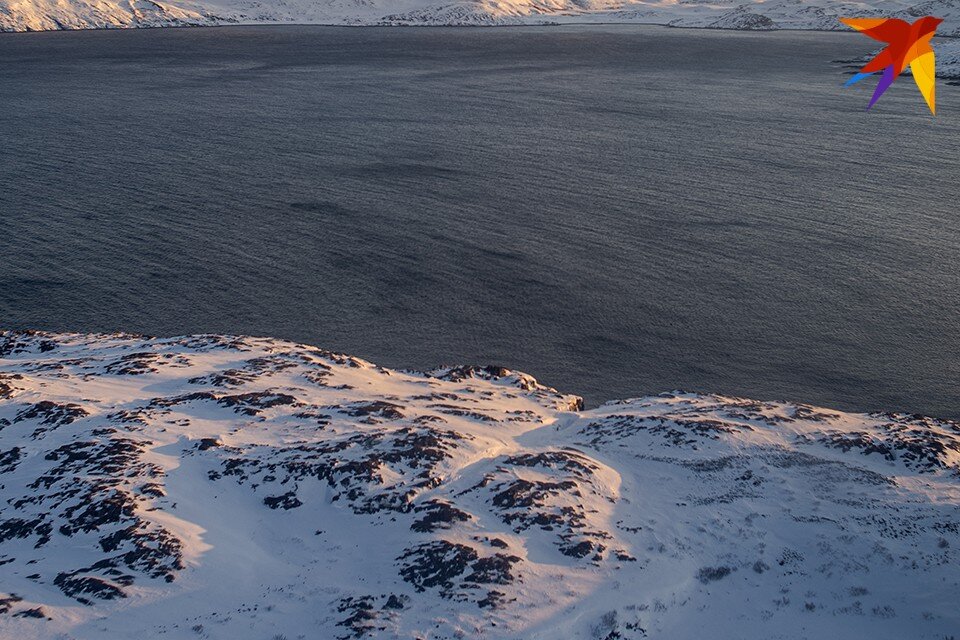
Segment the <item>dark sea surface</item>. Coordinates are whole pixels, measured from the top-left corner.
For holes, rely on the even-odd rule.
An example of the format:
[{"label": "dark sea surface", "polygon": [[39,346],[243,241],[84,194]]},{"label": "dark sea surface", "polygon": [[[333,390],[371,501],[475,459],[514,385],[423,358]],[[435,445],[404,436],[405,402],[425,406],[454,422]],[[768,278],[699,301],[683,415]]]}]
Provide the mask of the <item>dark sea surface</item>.
[{"label": "dark sea surface", "polygon": [[723,32],[628,26],[517,28],[336,28],[286,26],[0,35],[0,327],[175,334],[206,332],[270,335],[316,344],[396,367],[427,368],[444,363],[495,363],[522,370],[592,403],[680,388],[865,410],[894,409],[960,418],[960,88],[940,84],[938,117],[931,117],[910,78],[901,78],[870,113],[864,111],[875,82],[844,89],[848,68],[832,61],[868,54],[873,44],[852,34]]}]

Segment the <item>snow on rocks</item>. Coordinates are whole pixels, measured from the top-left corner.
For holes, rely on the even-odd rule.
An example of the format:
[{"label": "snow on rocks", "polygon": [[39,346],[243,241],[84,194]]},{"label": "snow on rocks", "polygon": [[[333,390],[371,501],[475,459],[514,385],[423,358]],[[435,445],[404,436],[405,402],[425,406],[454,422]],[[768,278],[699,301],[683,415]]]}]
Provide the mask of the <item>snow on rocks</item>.
[{"label": "snow on rocks", "polygon": [[545,387],[528,375],[496,367],[449,367],[426,373],[389,370],[353,357],[274,339],[210,335],[160,339],[137,336],[0,332],[0,636],[84,638],[316,638],[593,638],[694,637],[707,627],[726,637],[944,638],[960,628],[956,603],[960,595],[960,426],[953,422],[903,414],[849,414],[810,406],[681,393],[621,401],[585,411],[579,398]]}]

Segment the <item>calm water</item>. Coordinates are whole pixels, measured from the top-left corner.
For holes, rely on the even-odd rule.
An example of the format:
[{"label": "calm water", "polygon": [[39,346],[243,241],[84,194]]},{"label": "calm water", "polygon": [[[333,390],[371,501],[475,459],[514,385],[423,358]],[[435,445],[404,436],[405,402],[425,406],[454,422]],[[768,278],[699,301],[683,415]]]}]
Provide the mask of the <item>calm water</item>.
[{"label": "calm water", "polygon": [[422,368],[448,362],[497,363],[521,369],[592,402],[679,388],[808,401],[849,409],[899,409],[960,417],[960,193],[960,89],[940,85],[938,118],[930,118],[912,81],[903,77],[869,114],[863,111],[873,87],[841,88],[845,70],[830,61],[868,53],[870,42],[851,34],[706,32],[645,27],[457,29],[349,29],[307,26],[0,35],[0,326],[151,333],[228,332],[275,335],[357,354],[386,365]]}]

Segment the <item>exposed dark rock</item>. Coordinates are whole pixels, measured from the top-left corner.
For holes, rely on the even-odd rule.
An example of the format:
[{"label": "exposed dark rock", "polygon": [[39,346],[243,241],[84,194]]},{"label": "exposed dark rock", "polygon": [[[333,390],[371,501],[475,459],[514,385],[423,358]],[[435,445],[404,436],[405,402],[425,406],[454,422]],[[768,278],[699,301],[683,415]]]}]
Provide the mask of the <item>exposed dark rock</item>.
[{"label": "exposed dark rock", "polygon": [[465,545],[440,540],[423,544],[408,550],[398,558],[402,566],[400,574],[403,579],[414,586],[417,591],[423,591],[429,588],[439,588],[442,594],[450,595],[454,579],[462,575],[472,563],[478,559],[478,553],[473,549]]},{"label": "exposed dark rock", "polygon": [[720,580],[731,574],[734,569],[730,567],[722,566],[716,567],[704,567],[699,570],[697,574],[697,579],[704,584]]},{"label": "exposed dark rock", "polygon": [[88,412],[82,406],[72,403],[61,404],[51,401],[44,400],[33,405],[17,414],[13,421],[15,423],[28,420],[38,420],[39,424],[48,427],[47,429],[36,429],[31,437],[37,438],[48,431],[71,424],[77,419],[87,416]]},{"label": "exposed dark rock", "polygon": [[0,614],[5,614],[9,612],[14,604],[22,601],[23,599],[15,594],[4,595],[0,594]]},{"label": "exposed dark rock", "polygon": [[431,500],[415,508],[414,512],[426,514],[411,525],[411,529],[418,532],[430,532],[440,529],[448,529],[454,522],[465,522],[471,519],[471,515],[457,508],[445,501]]},{"label": "exposed dark rock", "polygon": [[59,587],[64,594],[75,599],[82,604],[93,605],[93,601],[86,597],[88,595],[101,600],[110,600],[127,597],[121,587],[105,579],[93,576],[79,576],[74,573],[59,573],[54,580],[54,584]]},{"label": "exposed dark rock", "polygon": [[0,451],[0,474],[10,472],[16,469],[19,461],[23,456],[21,447],[13,447],[6,451]]},{"label": "exposed dark rock", "polygon": [[265,497],[262,502],[272,509],[276,509],[280,508],[287,510],[299,507],[303,504],[296,496],[295,491],[291,491],[279,496]]},{"label": "exposed dark rock", "polygon": [[209,449],[222,446],[223,443],[217,438],[201,438],[196,448],[200,451],[205,451]]}]

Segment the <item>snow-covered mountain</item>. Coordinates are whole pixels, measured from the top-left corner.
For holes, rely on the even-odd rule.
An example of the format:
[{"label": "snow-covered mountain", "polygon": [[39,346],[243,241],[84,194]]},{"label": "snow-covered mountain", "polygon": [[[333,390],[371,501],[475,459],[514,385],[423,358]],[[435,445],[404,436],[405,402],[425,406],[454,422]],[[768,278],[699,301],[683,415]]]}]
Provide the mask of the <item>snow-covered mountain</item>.
[{"label": "snow-covered mountain", "polygon": [[423,373],[389,370],[358,359],[280,340],[209,335],[175,338],[0,332],[0,638],[221,638],[225,639],[402,638],[804,638],[943,639],[960,633],[960,424],[925,417],[896,414],[849,414],[809,406],[680,393],[616,402],[585,411],[579,398],[542,386],[529,376],[498,368],[454,367]]},{"label": "snow-covered mountain", "polygon": [[5,0],[0,0],[0,30],[15,31],[88,28],[205,25],[237,23],[287,23],[349,25],[459,25],[536,24],[574,22],[624,22],[735,29],[842,29],[837,16],[895,15],[909,19],[928,14],[947,19],[938,32],[942,35],[960,35],[960,0],[884,0],[828,2],[824,0],[435,0]]}]

